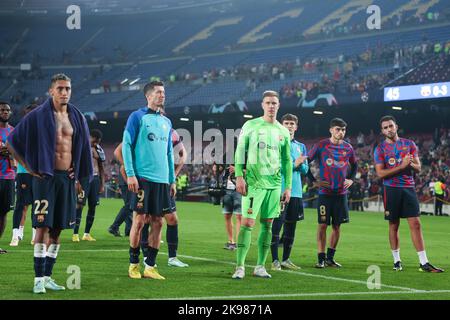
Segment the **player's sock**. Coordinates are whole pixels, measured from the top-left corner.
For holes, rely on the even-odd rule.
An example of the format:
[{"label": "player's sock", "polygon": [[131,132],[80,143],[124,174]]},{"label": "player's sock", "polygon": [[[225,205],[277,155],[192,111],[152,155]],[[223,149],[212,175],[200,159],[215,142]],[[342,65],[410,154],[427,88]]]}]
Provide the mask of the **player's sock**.
[{"label": "player's sock", "polygon": [[330,248],[327,249],[326,259],[329,260],[334,260],[334,256],[336,251],[336,249]]},{"label": "player's sock", "polygon": [[18,239],[19,233],[19,229],[15,228],[13,230],[13,237],[11,238],[15,239]]},{"label": "player's sock", "polygon": [[392,250],[393,260],[394,258],[394,263],[399,262],[397,261],[401,261],[400,256],[400,249],[395,249],[397,250]]},{"label": "player's sock", "polygon": [[240,230],[238,237],[237,254],[237,266],[244,266],[246,257],[247,254],[251,244],[251,233],[253,229],[252,227],[242,226],[241,225]]},{"label": "player's sock", "polygon": [[20,238],[22,238],[23,240],[24,230],[24,226],[19,226],[19,234],[18,234]]},{"label": "player's sock", "polygon": [[148,249],[148,254],[145,260],[145,264],[151,267],[153,267],[156,263],[156,257],[159,251],[160,250],[149,246]]},{"label": "player's sock", "polygon": [[52,274],[53,267],[56,261],[57,256],[60,246],[59,244],[51,244],[48,248],[45,260],[45,270],[44,275],[49,278]]},{"label": "player's sock", "polygon": [[270,248],[272,233],[272,224],[271,222],[263,221],[265,222],[261,222],[260,233],[259,231],[258,242],[258,254],[257,265],[260,266],[260,265],[264,266],[269,252]]},{"label": "player's sock", "polygon": [[148,253],[148,246],[149,248],[148,242],[149,226],[151,225],[147,224],[144,224],[144,226],[141,232],[141,240],[140,244],[142,253],[144,258],[147,257]]},{"label": "player's sock", "polygon": [[139,247],[136,248],[130,247],[129,251],[130,259],[130,264],[138,264],[139,262],[139,256],[140,252]]},{"label": "player's sock", "polygon": [[277,218],[273,220],[272,229],[272,238],[271,247],[272,261],[279,260],[278,253],[278,246],[280,239],[280,232],[283,224],[282,219],[278,218]]},{"label": "player's sock", "polygon": [[321,263],[325,261],[326,259],[326,254],[323,252],[319,253],[318,254],[318,262]]},{"label": "player's sock", "polygon": [[74,234],[78,234],[79,233],[79,229],[81,221],[82,214],[83,208],[81,207],[76,209],[76,217],[75,221]]},{"label": "player's sock", "polygon": [[294,241],[295,235],[296,226],[296,222],[290,222],[284,224],[284,232],[283,253],[283,260],[281,261],[287,261],[285,260],[289,259]]},{"label": "player's sock", "polygon": [[169,258],[175,257],[177,256],[178,238],[178,225],[167,225],[166,236],[167,243],[168,247],[168,254]]},{"label": "player's sock", "polygon": [[44,277],[45,268],[46,252],[46,245],[43,243],[35,243],[34,248],[34,264],[35,276],[36,278],[40,278]]},{"label": "player's sock", "polygon": [[419,256],[420,264],[423,265],[429,262],[426,255],[426,251],[425,250],[423,251],[417,252],[418,256]]},{"label": "player's sock", "polygon": [[85,233],[89,234],[95,218],[95,205],[93,208],[89,207],[88,210],[87,217],[86,215],[86,220]]}]

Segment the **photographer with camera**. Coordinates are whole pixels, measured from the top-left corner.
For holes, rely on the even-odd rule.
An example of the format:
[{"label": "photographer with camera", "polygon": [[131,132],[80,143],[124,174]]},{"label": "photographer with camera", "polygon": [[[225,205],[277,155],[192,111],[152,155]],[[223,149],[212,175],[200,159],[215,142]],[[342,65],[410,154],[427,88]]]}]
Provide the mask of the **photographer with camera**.
[{"label": "photographer with camera", "polygon": [[[224,169],[223,165],[214,164],[213,168],[213,172],[216,178],[215,181],[209,190],[209,194],[212,198],[215,205],[219,205],[222,198],[222,213],[224,214],[225,222],[225,228],[228,236],[228,240],[223,249],[232,250],[237,250],[236,240],[241,224],[241,195],[236,190],[236,182],[234,174],[235,170],[234,166],[230,165]],[[233,222],[232,220],[233,212],[236,216],[236,231],[233,237]]]}]

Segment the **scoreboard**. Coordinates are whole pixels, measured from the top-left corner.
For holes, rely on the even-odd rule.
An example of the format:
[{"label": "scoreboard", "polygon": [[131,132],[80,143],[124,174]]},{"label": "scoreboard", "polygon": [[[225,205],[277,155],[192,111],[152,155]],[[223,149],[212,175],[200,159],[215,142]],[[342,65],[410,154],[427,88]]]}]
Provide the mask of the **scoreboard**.
[{"label": "scoreboard", "polygon": [[450,82],[442,82],[438,83],[425,84],[402,86],[392,87],[388,87],[384,88],[384,101],[389,102],[407,100],[425,99],[442,98],[450,97]]}]

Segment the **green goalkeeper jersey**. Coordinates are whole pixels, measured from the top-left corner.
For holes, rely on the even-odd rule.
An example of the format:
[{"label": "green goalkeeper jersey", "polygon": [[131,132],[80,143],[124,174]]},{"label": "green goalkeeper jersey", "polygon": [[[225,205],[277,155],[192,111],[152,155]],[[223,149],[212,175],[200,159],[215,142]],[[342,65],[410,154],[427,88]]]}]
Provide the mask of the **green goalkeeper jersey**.
[{"label": "green goalkeeper jersey", "polygon": [[238,141],[235,157],[235,176],[244,176],[243,171],[245,167],[246,175],[245,179],[248,185],[260,189],[272,189],[281,188],[282,178],[283,173],[286,183],[286,188],[291,188],[292,182],[292,164],[290,154],[290,135],[288,130],[277,121],[273,124],[265,121],[262,117],[248,121],[243,126]]}]

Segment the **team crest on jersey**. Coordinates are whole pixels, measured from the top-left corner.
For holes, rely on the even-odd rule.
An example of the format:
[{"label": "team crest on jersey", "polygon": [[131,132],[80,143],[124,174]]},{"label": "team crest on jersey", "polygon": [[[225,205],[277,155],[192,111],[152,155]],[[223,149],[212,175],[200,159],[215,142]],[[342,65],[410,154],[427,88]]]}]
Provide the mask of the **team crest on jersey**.
[{"label": "team crest on jersey", "polygon": [[27,185],[25,184],[21,184],[21,188],[24,189],[28,188],[27,187]]},{"label": "team crest on jersey", "polygon": [[40,223],[44,222],[44,215],[43,214],[39,214],[38,216],[37,214],[37,221]]},{"label": "team crest on jersey", "polygon": [[333,163],[333,159],[329,158],[326,160],[326,164],[329,166],[331,166]]},{"label": "team crest on jersey", "polygon": [[386,217],[390,215],[390,212],[386,210],[385,213],[385,215]]},{"label": "team crest on jersey", "polygon": [[258,146],[260,149],[264,149],[266,146],[267,145],[263,142],[259,142]]},{"label": "team crest on jersey", "polygon": [[253,212],[252,208],[249,208],[247,211],[248,214],[252,214]]},{"label": "team crest on jersey", "polygon": [[391,165],[395,165],[396,161],[396,159],[394,158],[389,158],[388,162],[390,166]]}]

